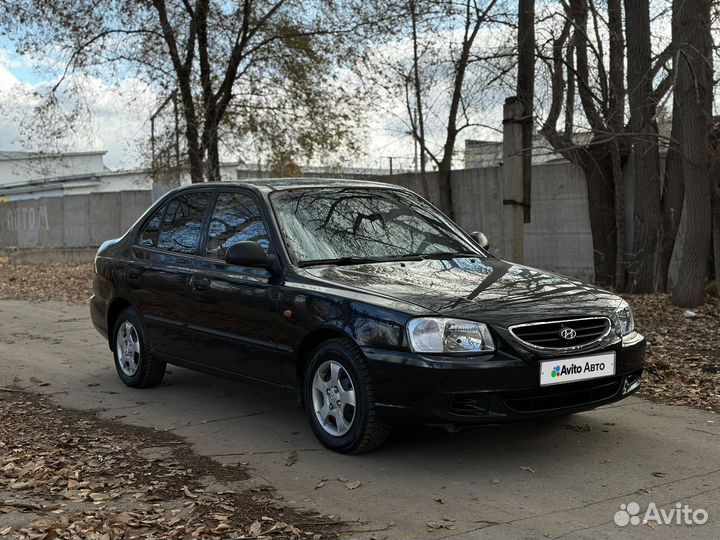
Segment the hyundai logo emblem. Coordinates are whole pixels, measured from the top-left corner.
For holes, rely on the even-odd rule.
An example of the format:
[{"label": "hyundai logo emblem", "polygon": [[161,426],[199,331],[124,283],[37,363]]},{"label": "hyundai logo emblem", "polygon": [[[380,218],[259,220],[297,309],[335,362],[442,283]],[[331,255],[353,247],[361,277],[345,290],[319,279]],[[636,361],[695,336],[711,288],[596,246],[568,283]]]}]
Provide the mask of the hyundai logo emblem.
[{"label": "hyundai logo emblem", "polygon": [[576,335],[577,335],[576,331],[572,328],[568,327],[564,327],[560,329],[560,336],[564,339],[569,341],[575,339]]}]

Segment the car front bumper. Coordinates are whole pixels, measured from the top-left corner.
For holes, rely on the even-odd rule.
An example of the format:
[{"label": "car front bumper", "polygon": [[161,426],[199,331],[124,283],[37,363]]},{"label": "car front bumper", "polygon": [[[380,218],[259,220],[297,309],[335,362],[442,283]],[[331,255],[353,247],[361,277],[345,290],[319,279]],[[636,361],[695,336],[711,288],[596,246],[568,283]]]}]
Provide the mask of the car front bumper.
[{"label": "car front bumper", "polygon": [[385,421],[455,426],[522,421],[589,410],[627,397],[639,389],[644,364],[645,340],[642,335],[635,333],[605,348],[575,355],[582,356],[614,351],[616,355],[615,375],[595,379],[540,387],[540,362],[553,358],[548,356],[535,356],[523,358],[502,353],[486,356],[472,360],[370,348],[363,349],[368,362],[378,413]]}]

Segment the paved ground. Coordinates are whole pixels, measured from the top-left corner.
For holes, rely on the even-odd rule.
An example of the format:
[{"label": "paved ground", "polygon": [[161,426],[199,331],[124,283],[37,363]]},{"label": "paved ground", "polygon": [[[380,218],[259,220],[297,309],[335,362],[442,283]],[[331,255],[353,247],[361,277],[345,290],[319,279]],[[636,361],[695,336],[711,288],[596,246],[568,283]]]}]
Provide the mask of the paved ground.
[{"label": "paved ground", "polygon": [[[0,386],[14,386],[52,395],[59,404],[75,408],[98,410],[103,417],[178,433],[195,445],[196,451],[226,463],[246,463],[258,479],[275,486],[286,500],[348,520],[359,520],[357,537],[430,538],[611,538],[717,538],[720,534],[720,418],[714,414],[678,407],[662,406],[632,398],[614,406],[560,420],[531,425],[481,429],[452,434],[428,430],[407,431],[395,436],[384,449],[364,456],[348,457],[326,451],[314,440],[304,416],[292,397],[268,393],[256,388],[171,367],[163,385],[150,391],[125,388],[117,378],[107,346],[92,329],[85,306],[4,301],[0,304]],[[678,502],[706,510],[711,518],[705,526],[616,526],[612,518],[622,505],[633,501],[640,503],[642,512],[651,501],[669,511]],[[339,479],[362,482],[360,487],[351,491]],[[289,467],[287,462],[295,451],[298,460]]]}]

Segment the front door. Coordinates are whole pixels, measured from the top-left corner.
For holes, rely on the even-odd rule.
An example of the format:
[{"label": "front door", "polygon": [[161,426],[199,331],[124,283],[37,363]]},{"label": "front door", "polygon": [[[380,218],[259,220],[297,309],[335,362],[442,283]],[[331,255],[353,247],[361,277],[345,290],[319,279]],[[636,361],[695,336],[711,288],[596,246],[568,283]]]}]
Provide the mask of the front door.
[{"label": "front door", "polygon": [[253,194],[238,189],[219,192],[210,218],[206,240],[195,263],[189,283],[194,302],[192,313],[193,320],[189,326],[200,342],[203,352],[203,362],[213,368],[255,379],[278,384],[282,384],[282,363],[290,361],[290,348],[277,344],[276,335],[281,316],[278,311],[279,284],[274,283],[271,273],[265,269],[228,265],[224,260],[227,249],[235,243],[242,241],[256,241],[268,252],[272,247],[259,203]]}]

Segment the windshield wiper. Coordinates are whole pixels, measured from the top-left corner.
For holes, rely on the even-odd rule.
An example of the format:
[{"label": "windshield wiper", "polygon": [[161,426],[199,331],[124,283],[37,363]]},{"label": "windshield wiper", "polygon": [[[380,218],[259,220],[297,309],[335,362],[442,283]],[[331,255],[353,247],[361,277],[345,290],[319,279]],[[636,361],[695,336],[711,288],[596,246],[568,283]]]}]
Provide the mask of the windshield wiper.
[{"label": "windshield wiper", "polygon": [[466,252],[442,252],[438,253],[423,254],[419,256],[423,259],[432,260],[450,260],[455,258],[464,257],[482,257],[482,255],[478,253]]},{"label": "windshield wiper", "polygon": [[299,262],[298,266],[302,267],[306,266],[323,265],[335,265],[339,266],[348,265],[362,264],[410,260],[419,261],[423,259],[423,256],[419,255],[409,254],[410,255],[383,257],[357,257],[353,256],[334,258],[309,260]]},{"label": "windshield wiper", "polygon": [[380,258],[364,257],[342,257],[338,258],[319,259],[302,261],[297,264],[302,267],[316,265],[338,265],[336,266],[359,264],[381,262],[384,260]]}]

